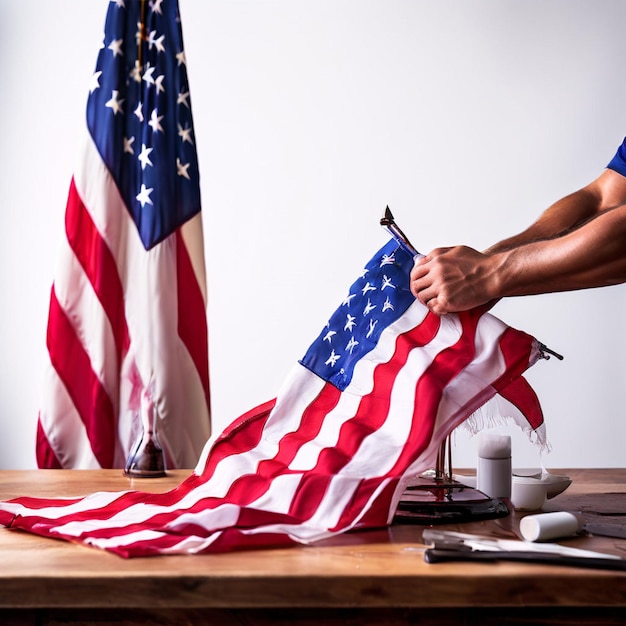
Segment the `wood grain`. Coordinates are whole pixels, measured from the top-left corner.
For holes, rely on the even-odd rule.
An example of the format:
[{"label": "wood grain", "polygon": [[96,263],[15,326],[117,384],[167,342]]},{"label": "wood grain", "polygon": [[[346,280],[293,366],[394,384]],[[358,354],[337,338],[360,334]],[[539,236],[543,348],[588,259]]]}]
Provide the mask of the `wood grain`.
[{"label": "wood grain", "polygon": [[[473,607],[626,607],[626,573],[546,565],[510,563],[446,563],[428,566],[423,560],[422,526],[400,525],[385,529],[347,534],[312,546],[262,550],[213,555],[153,557],[127,560],[96,549],[0,528],[0,608],[23,616],[35,609],[171,610],[190,611],[209,609],[217,612],[260,608],[276,610],[317,608],[323,610],[401,609],[408,615],[412,609],[467,609]],[[170,472],[166,478],[130,480],[118,470],[5,470],[0,472],[0,500],[21,496],[76,496],[101,490],[118,491],[131,488],[154,492],[166,491],[180,483],[189,471]],[[626,491],[626,469],[554,470],[574,478],[566,495]],[[510,537],[520,525],[518,513],[502,519],[458,525],[444,528]],[[576,537],[560,543],[626,556],[626,540],[597,537]],[[559,496],[548,502],[551,509],[559,509]]]}]

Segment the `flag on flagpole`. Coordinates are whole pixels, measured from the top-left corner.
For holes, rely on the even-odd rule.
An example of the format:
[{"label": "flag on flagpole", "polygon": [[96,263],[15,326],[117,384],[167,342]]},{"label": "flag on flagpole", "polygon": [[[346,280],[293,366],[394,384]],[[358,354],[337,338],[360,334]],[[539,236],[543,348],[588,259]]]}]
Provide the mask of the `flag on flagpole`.
[{"label": "flag on flagpole", "polygon": [[508,326],[482,309],[437,317],[411,295],[408,284],[414,257],[392,240],[374,255],[319,335],[286,380],[277,397],[239,417],[216,440],[208,442],[193,474],[169,493],[152,494],[135,491],[96,494],[68,500],[23,497],[0,504],[0,524],[51,537],[85,543],[128,557],[162,554],[188,554],[312,542],[353,529],[380,527],[391,523],[400,497],[410,480],[433,465],[442,440],[477,409],[496,397],[506,398],[509,409],[523,416],[542,437],[543,417],[533,390],[523,382],[522,373],[542,356],[541,346],[532,336]]},{"label": "flag on flagpole", "polygon": [[51,292],[47,333],[48,364],[38,422],[36,456],[40,468],[99,468],[124,467],[130,448],[141,431],[144,412],[155,406],[158,433],[169,468],[193,468],[210,434],[210,413],[205,269],[198,167],[185,55],[177,0],[117,0],[109,3],[104,36],[88,94],[82,152],[70,184],[65,217],[65,236]]}]

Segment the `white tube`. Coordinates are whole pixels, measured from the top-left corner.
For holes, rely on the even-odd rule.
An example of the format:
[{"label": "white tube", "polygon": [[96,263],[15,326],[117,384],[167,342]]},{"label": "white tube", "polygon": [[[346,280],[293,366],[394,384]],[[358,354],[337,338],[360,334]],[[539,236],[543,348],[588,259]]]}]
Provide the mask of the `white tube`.
[{"label": "white tube", "polygon": [[563,511],[532,515],[528,515],[522,518],[520,522],[520,532],[523,538],[528,541],[549,541],[549,540],[573,535],[580,531],[582,525],[580,518],[571,513]]}]

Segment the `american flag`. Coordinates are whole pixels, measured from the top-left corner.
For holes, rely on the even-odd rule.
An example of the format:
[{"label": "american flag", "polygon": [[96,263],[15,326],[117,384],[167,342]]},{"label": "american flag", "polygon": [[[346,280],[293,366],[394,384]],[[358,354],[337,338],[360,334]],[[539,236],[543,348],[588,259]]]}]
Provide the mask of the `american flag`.
[{"label": "american flag", "polygon": [[500,398],[514,416],[523,416],[539,434],[545,428],[536,396],[521,374],[542,355],[541,345],[530,335],[510,327],[483,309],[437,317],[411,296],[408,283],[414,257],[391,240],[371,259],[300,362],[295,365],[277,397],[239,417],[215,441],[209,441],[192,475],[169,493],[152,494],[135,491],[96,494],[71,500],[22,498],[0,504],[0,524],[47,536],[85,543],[128,557],[162,554],[188,554],[312,542],[354,529],[381,527],[391,523],[400,497],[412,478],[433,466],[442,440],[458,425],[491,399]]},{"label": "american flag", "polygon": [[177,0],[116,0],[109,3],[103,40],[89,89],[81,157],[70,184],[60,262],[51,291],[47,335],[49,357],[37,435],[37,462],[41,468],[123,468],[134,440],[140,435],[147,411],[156,411],[157,432],[169,467],[194,467],[210,434],[210,412],[204,255],[198,165],[181,25]]}]

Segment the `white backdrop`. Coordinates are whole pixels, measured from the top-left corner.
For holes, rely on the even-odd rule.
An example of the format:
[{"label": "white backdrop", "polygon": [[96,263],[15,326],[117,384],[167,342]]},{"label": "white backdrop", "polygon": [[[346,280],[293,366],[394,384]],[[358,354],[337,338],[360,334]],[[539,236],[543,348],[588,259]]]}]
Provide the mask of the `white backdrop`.
[{"label": "white backdrop", "polygon": [[[387,239],[378,222],[386,203],[420,251],[463,242],[480,249],[523,228],[549,204],[599,175],[626,133],[626,84],[623,54],[626,3],[616,0],[306,0],[180,0],[202,183],[209,295],[209,324],[214,430],[219,431],[239,414],[274,396],[291,365],[304,353],[364,263]],[[45,351],[48,300],[85,104],[104,25],[107,0],[0,0],[0,203],[4,220],[0,235],[0,468],[35,468],[34,439]],[[552,453],[543,459],[547,468],[625,465],[626,345],[626,286],[582,292],[511,299],[498,304],[493,313],[566,355],[566,361],[539,362],[528,375],[544,407]],[[533,468],[541,462],[537,450],[512,428],[514,465]],[[455,465],[474,466],[476,438],[456,437]]]}]

